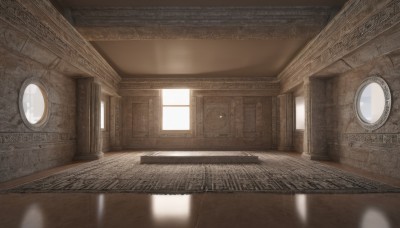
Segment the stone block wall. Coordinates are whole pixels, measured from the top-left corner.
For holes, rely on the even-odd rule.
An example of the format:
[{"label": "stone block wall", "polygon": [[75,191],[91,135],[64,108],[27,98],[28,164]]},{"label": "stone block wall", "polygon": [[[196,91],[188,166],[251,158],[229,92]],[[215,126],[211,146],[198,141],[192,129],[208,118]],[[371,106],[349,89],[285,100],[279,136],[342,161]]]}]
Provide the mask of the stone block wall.
[{"label": "stone block wall", "polygon": [[122,99],[122,147],[126,149],[201,149],[228,150],[255,149],[263,150],[276,148],[277,144],[277,106],[276,97],[262,96],[242,96],[238,91],[234,92],[225,91],[219,97],[218,92],[208,92],[205,90],[194,90],[191,99],[191,131],[183,133],[169,132],[161,130],[161,98],[158,89],[151,92],[143,93],[142,97],[139,92],[135,93],[139,96],[124,96]]},{"label": "stone block wall", "polygon": [[[38,171],[70,162],[74,155],[76,147],[76,85],[75,80],[65,76],[54,69],[54,64],[60,60],[45,48],[32,41],[28,36],[17,31],[0,20],[0,182],[8,180]],[[32,130],[25,126],[20,114],[19,105],[19,95],[21,87],[24,81],[32,77],[38,77],[44,82],[48,90],[48,95],[50,106],[50,113],[49,120],[43,129],[39,131]]]},{"label": "stone block wall", "polygon": [[[399,54],[394,53],[377,59],[353,70],[328,80],[326,92],[327,102],[326,118],[329,125],[328,137],[329,153],[333,160],[380,174],[400,178],[400,75],[400,67]],[[390,88],[392,97],[392,108],[387,122],[380,128],[371,132],[367,131],[358,123],[355,111],[353,107],[355,99],[356,92],[362,81],[366,78],[375,75],[380,75],[388,84]]]}]

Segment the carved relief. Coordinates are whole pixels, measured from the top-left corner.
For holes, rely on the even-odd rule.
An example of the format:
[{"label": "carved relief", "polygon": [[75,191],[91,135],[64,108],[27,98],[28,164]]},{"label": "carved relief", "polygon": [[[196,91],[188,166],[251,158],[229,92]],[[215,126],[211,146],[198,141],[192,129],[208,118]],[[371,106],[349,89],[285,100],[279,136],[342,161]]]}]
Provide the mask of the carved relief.
[{"label": "carved relief", "polygon": [[33,39],[63,59],[67,61],[72,65],[78,68],[92,76],[102,79],[105,83],[110,85],[115,89],[120,79],[118,75],[90,44],[84,40],[80,36],[64,18],[60,17],[58,12],[52,7],[50,2],[46,1],[36,0],[22,2],[11,0],[3,0],[0,5],[0,18],[24,33],[29,35],[30,39]]},{"label": "carved relief", "polygon": [[327,7],[209,7],[140,7],[138,8],[95,8],[73,9],[72,14],[77,28],[88,40],[92,40],[167,39],[260,39],[285,38],[312,37],[320,31],[332,15],[336,13],[336,9]]},{"label": "carved relief", "polygon": [[40,132],[42,133],[0,133],[0,144],[22,144],[43,143],[48,143],[67,142],[74,141],[76,138],[75,134],[71,133],[46,133]]},{"label": "carved relief", "polygon": [[230,136],[231,132],[231,105],[230,99],[225,99],[221,98],[217,100],[215,98],[211,100],[209,99],[205,99],[204,104],[204,133],[206,137],[226,137]]},{"label": "carved relief", "polygon": [[[344,9],[336,16],[337,20],[333,20],[319,35],[304,48],[301,52],[285,69],[278,77],[283,81],[283,91],[289,90],[302,82],[304,77],[308,77],[316,73],[320,70],[328,66],[344,56],[350,53],[388,29],[397,23],[400,18],[400,3],[397,1],[391,1],[377,12],[372,15],[365,16],[365,14],[361,14],[361,10],[366,11],[370,5],[376,4],[373,0],[369,3],[361,1],[346,5]],[[360,11],[360,15],[351,11]],[[354,28],[344,26],[352,24]],[[367,20],[360,20],[365,18]]]}]

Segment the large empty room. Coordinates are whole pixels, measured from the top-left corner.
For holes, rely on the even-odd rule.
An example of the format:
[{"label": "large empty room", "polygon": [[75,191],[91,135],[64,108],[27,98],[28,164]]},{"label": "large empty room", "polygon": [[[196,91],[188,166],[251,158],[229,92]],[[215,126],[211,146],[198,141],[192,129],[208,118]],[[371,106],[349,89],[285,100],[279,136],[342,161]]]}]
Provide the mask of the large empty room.
[{"label": "large empty room", "polygon": [[0,0],[0,228],[13,228],[258,228],[399,228],[400,221],[400,0],[68,0]]}]

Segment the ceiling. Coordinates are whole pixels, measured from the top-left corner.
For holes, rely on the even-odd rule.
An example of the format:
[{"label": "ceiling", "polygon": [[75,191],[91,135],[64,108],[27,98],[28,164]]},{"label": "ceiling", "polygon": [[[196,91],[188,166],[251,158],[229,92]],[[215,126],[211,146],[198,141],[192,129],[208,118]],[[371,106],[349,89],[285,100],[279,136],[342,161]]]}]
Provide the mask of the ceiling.
[{"label": "ceiling", "polygon": [[[171,76],[178,77],[276,77],[305,45],[314,36],[326,25],[327,21],[311,37],[309,33],[304,36],[294,36],[282,38],[276,37],[265,39],[164,39],[159,38],[138,40],[132,39],[126,40],[122,39],[90,40],[93,45],[122,77],[167,77]],[[347,0],[194,0],[190,1],[184,0],[90,0],[53,0],[58,9],[85,9],[90,8],[97,9],[107,7],[190,7],[194,6],[207,7],[279,7],[306,6],[326,6],[340,8]],[[115,28],[109,27],[111,32]]]}]

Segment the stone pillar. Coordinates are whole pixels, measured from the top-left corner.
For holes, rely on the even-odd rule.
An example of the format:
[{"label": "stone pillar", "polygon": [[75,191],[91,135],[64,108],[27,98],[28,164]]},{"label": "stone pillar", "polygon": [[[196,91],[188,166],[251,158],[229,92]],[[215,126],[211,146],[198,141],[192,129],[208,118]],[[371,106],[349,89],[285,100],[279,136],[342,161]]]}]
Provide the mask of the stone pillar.
[{"label": "stone pillar", "polygon": [[111,150],[116,151],[120,150],[122,149],[121,144],[121,98],[119,97],[111,97],[110,100],[110,144]]},{"label": "stone pillar", "polygon": [[293,150],[293,146],[294,118],[294,109],[293,96],[290,92],[286,94],[280,95],[278,96],[279,108],[279,137],[279,143],[278,150],[283,151],[291,151]]},{"label": "stone pillar", "polygon": [[306,113],[304,134],[303,147],[303,156],[304,156],[313,160],[329,160],[328,147],[326,137],[326,117],[325,112],[326,96],[325,92],[326,84],[324,79],[312,78],[307,78],[304,82],[305,113]]},{"label": "stone pillar", "polygon": [[77,152],[75,156],[75,160],[92,160],[100,158],[104,155],[101,151],[101,138],[100,117],[101,87],[99,83],[93,78],[82,78],[77,80],[77,148]]}]

